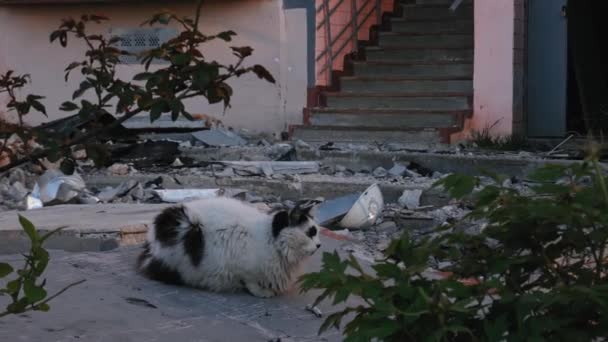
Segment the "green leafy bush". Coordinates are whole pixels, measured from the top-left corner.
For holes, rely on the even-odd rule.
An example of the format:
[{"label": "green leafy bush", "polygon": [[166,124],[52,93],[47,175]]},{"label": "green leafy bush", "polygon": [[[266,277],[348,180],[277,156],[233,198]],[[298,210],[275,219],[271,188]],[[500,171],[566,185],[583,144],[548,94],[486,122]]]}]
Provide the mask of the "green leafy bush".
[{"label": "green leafy bush", "polygon": [[6,316],[10,314],[19,314],[28,311],[47,311],[51,308],[48,303],[71,287],[84,282],[83,280],[70,284],[52,296],[47,296],[47,292],[44,288],[46,284],[46,279],[39,280],[48,265],[49,259],[49,253],[41,246],[46,240],[62,228],[51,231],[43,235],[39,234],[32,223],[24,217],[19,216],[20,223],[24,231],[30,240],[31,246],[29,253],[25,255],[25,265],[17,271],[8,263],[0,263],[0,279],[4,278],[15,272],[18,276],[13,280],[6,282],[5,288],[0,288],[0,296],[9,296],[11,301],[3,312],[0,311],[0,317]]},{"label": "green leafy bush", "polygon": [[468,218],[485,222],[485,228],[477,235],[466,234],[449,227],[439,228],[433,236],[415,241],[407,235],[391,243],[385,252],[386,258],[373,265],[373,270],[364,270],[353,257],[343,260],[336,254],[324,254],[322,271],[301,277],[302,290],[323,289],[316,302],[330,297],[334,304],[343,303],[351,296],[361,298],[365,304],[346,308],[327,317],[320,331],[333,327],[340,328],[345,315],[354,314],[354,318],[344,326],[346,341],[524,341],[605,341],[608,334],[608,266],[606,258],[608,235],[608,194],[605,178],[594,152],[589,160],[568,166],[545,166],[530,176],[533,194],[523,195],[512,188],[502,186],[504,178],[493,175],[495,183],[475,192],[477,180],[470,176],[452,175],[437,182],[458,198],[471,195],[474,207]]},{"label": "green leafy bush", "polygon": [[[109,37],[92,33],[89,26],[106,22],[110,19],[103,16],[85,14],[78,18],[66,18],[50,36],[50,43],[58,42],[62,47],[66,47],[71,39],[80,40],[86,48],[84,58],[72,62],[65,68],[65,81],[74,74],[82,75],[83,79],[70,100],[63,102],[58,110],[77,114],[90,128],[85,131],[70,126],[58,131],[40,129],[35,131],[35,140],[44,147],[21,158],[11,156],[11,163],[0,167],[1,172],[30,161],[46,158],[53,162],[69,155],[71,146],[82,146],[99,166],[105,151],[99,151],[105,146],[97,143],[97,138],[108,133],[125,121],[136,115],[149,115],[151,121],[157,120],[166,112],[175,122],[180,116],[192,120],[192,115],[187,111],[184,101],[193,98],[205,98],[209,104],[223,103],[225,109],[230,106],[233,90],[227,81],[249,74],[271,83],[275,83],[274,77],[260,64],[245,66],[245,60],[253,54],[253,48],[246,46],[229,46],[236,60],[230,64],[212,60],[203,55],[201,46],[212,41],[231,42],[236,33],[232,31],[226,31],[211,35],[201,32],[199,25],[203,1],[199,0],[194,18],[182,17],[167,11],[155,15],[142,25],[167,25],[174,22],[181,30],[178,35],[156,48],[136,55],[142,63],[142,71],[129,80],[119,78],[116,71],[121,62],[121,56],[133,54],[118,48],[120,37]],[[8,109],[17,112],[21,125],[19,131],[28,132],[23,126],[23,117],[32,108],[46,115],[46,110],[40,101],[43,97],[32,94],[20,103],[13,94],[27,83],[29,76],[15,76],[11,70],[4,75],[0,75],[0,93],[7,92],[10,98]],[[154,59],[167,62],[152,71],[150,67]],[[107,115],[115,115],[117,120],[107,123]],[[95,94],[91,99],[81,99],[86,94]]]}]

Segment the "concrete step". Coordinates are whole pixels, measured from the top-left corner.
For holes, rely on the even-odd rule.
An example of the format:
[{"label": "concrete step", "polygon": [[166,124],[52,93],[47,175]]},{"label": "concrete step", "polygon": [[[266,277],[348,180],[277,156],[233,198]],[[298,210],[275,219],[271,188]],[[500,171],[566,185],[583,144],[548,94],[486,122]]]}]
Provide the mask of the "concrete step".
[{"label": "concrete step", "polygon": [[403,12],[403,18],[413,21],[444,20],[450,20],[473,19],[473,6],[470,4],[463,4],[455,11],[450,10],[449,7],[444,4],[427,4],[423,5],[419,4],[401,4]]},{"label": "concrete step", "polygon": [[408,129],[417,128],[461,128],[464,121],[465,111],[438,111],[424,110],[416,111],[394,110],[387,110],[373,109],[369,110],[355,109],[339,109],[325,107],[327,108],[314,108],[311,112],[310,121],[311,125],[324,126],[355,127],[366,126],[376,128]]},{"label": "concrete step", "polygon": [[415,48],[393,47],[378,47],[374,46],[365,48],[366,60],[372,62],[445,62],[449,61],[465,63],[472,63],[474,54],[472,48]]},{"label": "concrete step", "polygon": [[402,18],[391,18],[391,32],[400,33],[420,33],[433,34],[450,33],[469,34],[473,34],[474,25],[472,20],[434,21],[412,21]]},{"label": "concrete step", "polygon": [[420,48],[473,48],[474,38],[472,34],[452,34],[448,33],[440,34],[399,33],[395,32],[380,32],[378,45],[381,47],[397,47]]},{"label": "concrete step", "polygon": [[399,78],[352,77],[342,77],[340,80],[340,90],[343,92],[357,92],[364,93],[376,92],[409,93],[434,92],[438,94],[453,93],[457,92],[471,94],[473,87],[473,80],[434,80]]},{"label": "concrete step", "polygon": [[328,126],[293,126],[292,140],[300,139],[307,142],[326,142],[367,143],[371,142],[384,143],[396,142],[397,143],[440,143],[442,139],[439,130],[435,129],[412,129],[408,130],[386,129],[359,127],[355,129],[350,127]]},{"label": "concrete step", "polygon": [[466,110],[470,109],[469,97],[465,94],[454,94],[451,96],[438,96],[435,94],[413,94],[405,96],[402,94],[387,94],[365,93],[325,93],[328,107],[345,109],[352,108],[380,109],[384,108],[389,109],[418,110]]},{"label": "concrete step", "polygon": [[437,77],[443,79],[472,79],[473,71],[473,64],[467,63],[408,63],[386,62],[373,62],[368,61],[364,62],[354,62],[354,75],[358,77],[415,77],[430,78]]}]

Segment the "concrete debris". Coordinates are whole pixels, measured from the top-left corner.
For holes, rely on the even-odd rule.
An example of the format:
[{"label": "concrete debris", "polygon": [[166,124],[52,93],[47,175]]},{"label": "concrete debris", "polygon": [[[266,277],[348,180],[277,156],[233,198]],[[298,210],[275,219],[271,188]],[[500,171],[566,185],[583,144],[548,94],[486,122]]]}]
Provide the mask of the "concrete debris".
[{"label": "concrete debris", "polygon": [[173,167],[180,167],[184,166],[184,163],[178,158],[176,158],[174,162],[170,165]]},{"label": "concrete debris", "polygon": [[128,165],[123,163],[116,163],[108,167],[108,172],[113,175],[118,176],[125,176],[129,174],[132,168]]},{"label": "concrete debris", "polygon": [[399,177],[403,176],[406,172],[407,171],[407,167],[406,166],[402,164],[396,163],[392,168],[388,170],[388,174],[391,176],[395,177]]},{"label": "concrete debris", "polygon": [[318,173],[320,169],[319,163],[312,161],[257,161],[259,162],[251,161],[225,161],[220,163],[233,169],[236,174],[243,176],[262,175],[269,176],[275,174],[291,175],[298,174],[309,174]]},{"label": "concrete debris", "polygon": [[404,191],[401,197],[399,198],[398,203],[405,208],[410,209],[415,209],[419,207],[420,203],[420,198],[422,194],[422,190],[418,189],[414,189],[416,190],[404,190]]},{"label": "concrete debris", "polygon": [[46,205],[66,203],[78,196],[86,187],[85,183],[81,176],[77,173],[68,176],[59,170],[48,170],[39,178],[32,192],[33,197],[41,200]]},{"label": "concrete debris", "polygon": [[377,167],[372,173],[373,176],[377,178],[383,178],[387,176],[388,174],[387,170],[382,167]]},{"label": "concrete debris", "polygon": [[21,182],[17,181],[12,184],[8,190],[7,194],[12,200],[16,201],[20,201],[24,199],[28,194],[29,192]]},{"label": "concrete debris", "polygon": [[199,199],[213,198],[222,196],[229,197],[235,197],[246,192],[245,190],[237,189],[228,189],[219,188],[215,189],[181,189],[159,190],[152,191],[164,202],[171,203],[177,203]]},{"label": "concrete debris", "polygon": [[227,130],[223,128],[213,128],[213,129],[191,133],[198,143],[199,142],[205,146],[242,146],[247,144],[247,141],[235,133],[231,131]]},{"label": "concrete debris", "polygon": [[33,195],[28,195],[26,198],[25,209],[28,210],[43,208],[44,206],[41,200],[32,196]]}]

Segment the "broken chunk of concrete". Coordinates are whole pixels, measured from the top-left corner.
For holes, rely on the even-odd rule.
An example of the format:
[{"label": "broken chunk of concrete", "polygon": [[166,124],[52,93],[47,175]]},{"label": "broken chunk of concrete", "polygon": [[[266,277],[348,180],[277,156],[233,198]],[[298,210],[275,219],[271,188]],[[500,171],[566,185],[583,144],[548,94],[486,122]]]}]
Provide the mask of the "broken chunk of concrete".
[{"label": "broken chunk of concrete", "polygon": [[246,176],[249,175],[264,175],[268,176],[274,174],[305,174],[318,173],[320,168],[319,163],[314,161],[222,161],[221,164],[232,168],[237,174]]},{"label": "broken chunk of concrete", "polygon": [[398,177],[402,176],[406,173],[407,169],[407,167],[406,166],[402,164],[396,163],[392,168],[388,170],[388,174],[394,177]]},{"label": "broken chunk of concrete", "polygon": [[122,163],[114,163],[107,169],[110,174],[118,176],[124,176],[129,174],[130,167],[126,164]]},{"label": "broken chunk of concrete", "polygon": [[208,147],[215,146],[240,146],[248,144],[245,140],[235,133],[231,131],[221,128],[215,128],[213,129],[191,133],[198,143],[199,142]]},{"label": "broken chunk of concrete", "polygon": [[154,190],[154,192],[163,202],[172,203],[177,203],[194,200],[201,199],[213,198],[222,196],[227,197],[233,197],[238,196],[246,192],[246,190],[240,189],[229,189],[217,188],[215,189],[181,189],[159,190]]},{"label": "broken chunk of concrete", "polygon": [[413,189],[415,190],[404,190],[402,196],[398,199],[398,203],[403,207],[412,210],[418,208],[420,205],[420,198],[422,194],[422,190],[418,189]]},{"label": "broken chunk of concrete", "polygon": [[44,204],[55,203],[66,203],[80,194],[85,188],[85,183],[81,176],[77,173],[68,176],[59,170],[57,169],[46,171],[38,180],[32,193],[32,196],[41,200]]},{"label": "broken chunk of concrete", "polygon": [[387,170],[382,167],[377,167],[372,173],[373,176],[377,178],[383,178],[387,176],[388,174]]},{"label": "broken chunk of concrete", "polygon": [[12,184],[8,190],[7,195],[13,200],[18,202],[22,200],[27,196],[29,192],[27,188],[19,181],[17,181]]}]

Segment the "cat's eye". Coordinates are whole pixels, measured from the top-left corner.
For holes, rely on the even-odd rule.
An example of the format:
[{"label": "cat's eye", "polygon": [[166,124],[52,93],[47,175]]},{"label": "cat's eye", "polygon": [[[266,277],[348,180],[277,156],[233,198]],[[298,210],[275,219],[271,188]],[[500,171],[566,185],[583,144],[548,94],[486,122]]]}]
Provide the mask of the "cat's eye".
[{"label": "cat's eye", "polygon": [[315,236],[317,234],[317,230],[316,227],[311,227],[307,232],[307,236],[311,238]]}]

